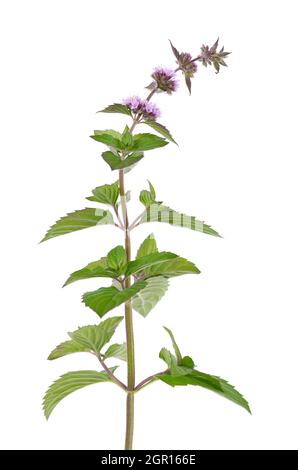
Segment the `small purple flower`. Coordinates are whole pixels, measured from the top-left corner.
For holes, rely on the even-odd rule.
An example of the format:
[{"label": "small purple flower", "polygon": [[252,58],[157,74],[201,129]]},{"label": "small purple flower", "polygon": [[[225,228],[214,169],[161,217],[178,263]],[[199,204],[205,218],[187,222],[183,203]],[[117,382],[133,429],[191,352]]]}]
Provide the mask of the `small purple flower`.
[{"label": "small purple flower", "polygon": [[133,96],[129,97],[124,100],[123,99],[123,104],[130,108],[132,112],[136,113],[140,111],[141,111],[143,105],[143,101],[140,97],[136,96]]},{"label": "small purple flower", "polygon": [[192,58],[191,54],[182,52],[184,53],[182,53],[180,54],[178,63],[184,74],[189,77],[193,77],[194,73],[197,72],[197,65],[195,62],[191,62],[193,58]]},{"label": "small purple flower", "polygon": [[123,104],[125,104],[136,116],[138,113],[139,117],[142,117],[154,120],[158,118],[161,114],[159,109],[155,104],[150,102],[146,100],[142,100],[139,96],[133,96],[123,100]]},{"label": "small purple flower", "polygon": [[155,104],[148,101],[144,101],[143,106],[143,116],[146,118],[155,120],[161,116],[160,110]]},{"label": "small purple flower", "polygon": [[155,85],[159,90],[164,91],[170,94],[173,92],[177,91],[178,86],[178,82],[176,79],[176,72],[173,70],[167,68],[161,67],[156,67],[153,72],[151,76],[155,81]]}]

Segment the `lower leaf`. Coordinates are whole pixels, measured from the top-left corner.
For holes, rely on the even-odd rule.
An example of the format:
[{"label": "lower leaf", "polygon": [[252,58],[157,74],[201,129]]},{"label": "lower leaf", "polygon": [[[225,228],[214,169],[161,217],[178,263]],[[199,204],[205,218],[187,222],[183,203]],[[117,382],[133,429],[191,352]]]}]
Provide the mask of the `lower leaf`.
[{"label": "lower leaf", "polygon": [[[106,371],[99,372],[91,370],[84,370],[82,371],[75,371],[69,372],[63,375],[54,382],[52,384],[47,391],[44,397],[43,401],[43,405],[44,413],[47,419],[48,419],[53,410],[61,400],[71,393],[88,385],[103,382],[111,381]],[[112,367],[114,368],[110,368],[111,372],[115,371],[116,367]]]},{"label": "lower leaf", "polygon": [[251,414],[250,408],[248,403],[242,395],[231,385],[225,380],[219,377],[211,375],[195,370],[193,370],[190,374],[184,375],[176,376],[169,374],[159,374],[155,377],[173,387],[176,386],[182,386],[189,385],[200,386],[204,388],[208,389],[224,397],[247,410]]}]

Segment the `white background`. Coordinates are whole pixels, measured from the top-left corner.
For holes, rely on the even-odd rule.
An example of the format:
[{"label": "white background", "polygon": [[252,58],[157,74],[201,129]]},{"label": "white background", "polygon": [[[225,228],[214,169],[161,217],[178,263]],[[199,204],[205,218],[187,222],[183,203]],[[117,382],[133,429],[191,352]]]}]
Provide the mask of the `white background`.
[{"label": "white background", "polygon": [[[69,273],[100,257],[120,241],[121,232],[111,227],[100,227],[37,244],[48,227],[63,214],[86,206],[85,198],[95,186],[114,181],[115,177],[99,156],[104,147],[88,138],[94,128],[123,128],[126,116],[95,114],[97,110],[134,93],[144,95],[154,65],[174,66],[169,37],[178,49],[197,54],[202,43],[212,44],[217,36],[232,54],[228,59],[229,66],[217,76],[211,68],[199,68],[190,98],[183,84],[176,96],[158,96],[162,118],[180,144],[152,151],[126,179],[136,201],[148,178],[156,185],[158,198],[177,210],[196,215],[223,233],[223,240],[165,225],[144,226],[133,233],[134,249],[153,230],[160,250],[171,250],[197,263],[203,274],[172,280],[170,291],[146,320],[135,314],[138,381],[163,367],[157,355],[161,347],[170,345],[162,324],[172,328],[184,354],[191,354],[201,370],[227,378],[249,399],[253,415],[205,389],[187,387],[173,389],[159,382],[136,396],[135,449],[297,449],[297,127],[297,14],[295,1],[153,1],[13,1],[1,2],[0,22],[1,61],[1,277],[1,447],[7,449],[117,449],[123,446],[125,395],[111,384],[100,384],[78,391],[58,405],[48,423],[41,411],[41,398],[49,383],[67,370],[98,368],[94,358],[77,354],[48,363],[47,354],[77,326],[96,322],[99,318],[79,301],[83,292],[99,286],[98,280],[83,281],[65,289],[60,288]],[[132,218],[140,210],[137,202],[130,203]],[[115,339],[123,340],[122,325]]]}]

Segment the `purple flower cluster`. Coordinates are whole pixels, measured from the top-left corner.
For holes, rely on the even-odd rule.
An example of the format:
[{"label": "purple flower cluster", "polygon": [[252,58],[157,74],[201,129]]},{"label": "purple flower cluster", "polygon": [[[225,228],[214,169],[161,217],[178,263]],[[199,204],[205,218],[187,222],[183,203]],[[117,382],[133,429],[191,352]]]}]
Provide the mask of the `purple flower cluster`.
[{"label": "purple flower cluster", "polygon": [[176,79],[176,73],[174,70],[162,67],[156,67],[153,72],[151,76],[155,81],[155,86],[160,90],[168,93],[169,94],[178,90],[178,82]]},{"label": "purple flower cluster", "polygon": [[191,55],[191,54],[182,52],[179,56],[179,60],[178,63],[182,70],[186,76],[193,77],[193,75],[196,71],[197,73],[197,65],[195,62],[191,62],[193,59]]},{"label": "purple flower cluster", "polygon": [[152,103],[147,100],[143,100],[139,97],[137,96],[133,96],[123,100],[123,104],[127,106],[135,115],[138,114],[142,115],[145,118],[154,120],[160,117],[160,111],[158,107],[153,103]]}]

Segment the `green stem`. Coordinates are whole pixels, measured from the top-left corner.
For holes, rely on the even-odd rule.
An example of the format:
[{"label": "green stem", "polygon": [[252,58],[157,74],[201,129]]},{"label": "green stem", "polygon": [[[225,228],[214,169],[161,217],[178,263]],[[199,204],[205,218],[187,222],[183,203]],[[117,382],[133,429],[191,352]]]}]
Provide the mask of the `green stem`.
[{"label": "green stem", "polygon": [[125,446],[125,450],[131,450],[132,448],[133,440],[133,436],[134,414],[134,393],[132,392],[127,392],[126,411],[126,431]]},{"label": "green stem", "polygon": [[[135,365],[134,340],[132,310],[131,302],[130,300],[125,303],[125,325],[126,333],[127,355],[127,393],[126,416],[126,426],[125,449],[128,450],[132,449],[134,418],[134,398],[135,376]],[[125,193],[124,176],[124,170],[119,170],[119,188],[125,233],[125,247],[127,259],[129,262],[131,259],[131,247],[129,225]],[[131,279],[129,275],[125,280],[125,288],[129,288],[131,285]]]}]

